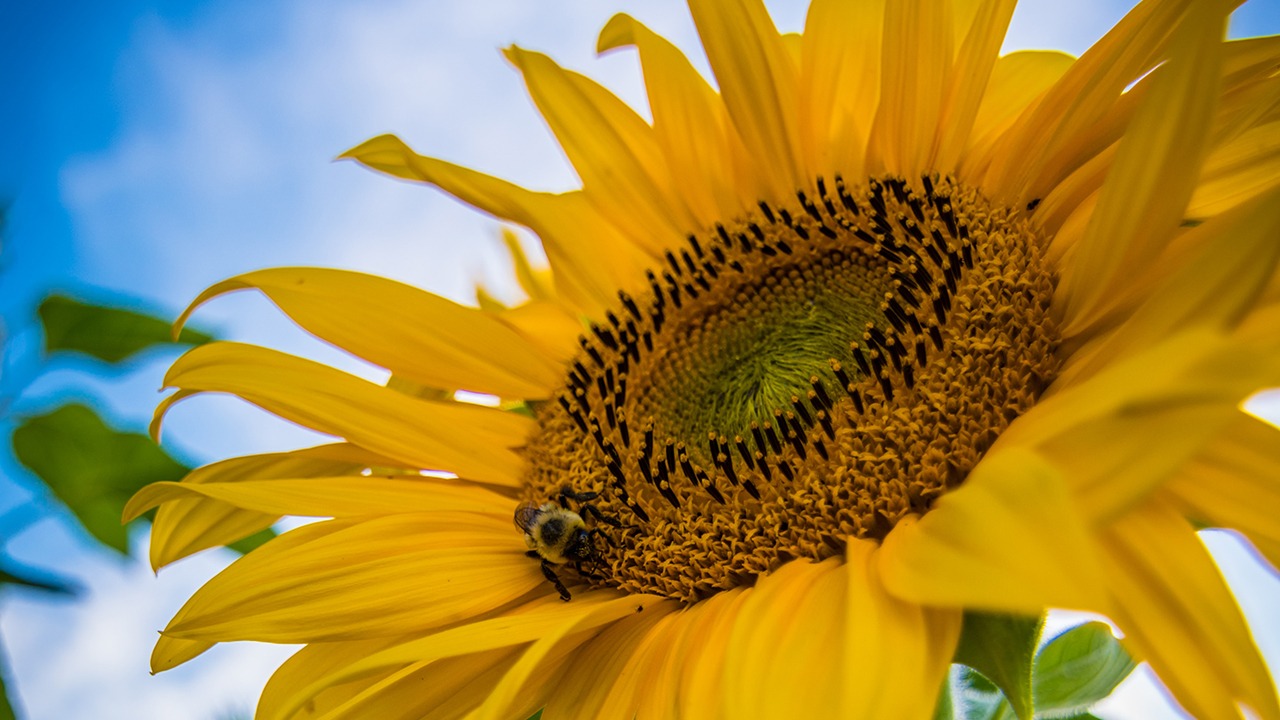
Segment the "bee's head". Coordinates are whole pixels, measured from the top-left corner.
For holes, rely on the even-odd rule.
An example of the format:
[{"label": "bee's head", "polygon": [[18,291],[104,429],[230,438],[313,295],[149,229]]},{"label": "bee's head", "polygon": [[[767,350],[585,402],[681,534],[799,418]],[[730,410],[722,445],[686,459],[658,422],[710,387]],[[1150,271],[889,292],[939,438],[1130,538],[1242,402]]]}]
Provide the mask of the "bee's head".
[{"label": "bee's head", "polygon": [[596,550],[590,534],[585,528],[579,528],[574,531],[563,552],[566,558],[573,561],[589,561],[596,558]]}]

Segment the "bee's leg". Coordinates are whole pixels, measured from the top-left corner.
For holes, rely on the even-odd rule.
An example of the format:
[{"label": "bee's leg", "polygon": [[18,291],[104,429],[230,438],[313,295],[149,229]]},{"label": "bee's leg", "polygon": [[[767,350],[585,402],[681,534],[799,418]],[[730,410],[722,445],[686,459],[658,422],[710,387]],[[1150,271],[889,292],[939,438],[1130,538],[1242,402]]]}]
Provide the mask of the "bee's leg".
[{"label": "bee's leg", "polygon": [[611,547],[616,548],[617,546],[615,542],[605,533],[601,532],[599,528],[593,528],[587,531],[589,538],[600,537]]},{"label": "bee's leg", "polygon": [[586,503],[582,503],[579,509],[581,513],[589,515],[595,519],[616,528],[623,528],[622,523],[615,518],[610,516],[606,516],[593,505]]},{"label": "bee's leg", "polygon": [[537,551],[532,549],[525,552],[526,556],[532,558],[539,558],[541,554]]},{"label": "bee's leg", "polygon": [[602,580],[602,577],[593,571],[598,564],[593,561],[591,570],[587,570],[584,566],[583,562],[579,561],[575,563],[575,569],[579,575],[585,578],[595,580]]},{"label": "bee's leg", "polygon": [[571,600],[571,595],[567,589],[556,574],[550,562],[544,559],[541,564],[541,568],[545,578],[553,584],[558,592],[562,600],[567,601]]},{"label": "bee's leg", "polygon": [[596,499],[600,495],[596,492],[589,491],[587,492],[575,492],[570,485],[563,485],[558,494],[559,500],[562,507],[568,507],[568,499],[581,503]]}]

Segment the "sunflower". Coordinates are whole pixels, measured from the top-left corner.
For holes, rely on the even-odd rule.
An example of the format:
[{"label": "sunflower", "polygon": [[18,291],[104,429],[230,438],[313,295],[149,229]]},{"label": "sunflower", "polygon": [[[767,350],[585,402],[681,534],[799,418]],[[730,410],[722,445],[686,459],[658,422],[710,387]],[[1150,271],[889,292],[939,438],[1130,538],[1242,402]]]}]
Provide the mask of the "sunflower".
[{"label": "sunflower", "polygon": [[[239,559],[197,591],[160,635],[152,668],[168,670],[221,641],[305,643],[268,681],[259,718],[522,718],[543,707],[547,718],[929,717],[955,651],[965,610],[1030,615],[1060,607],[1105,614],[1194,716],[1280,718],[1275,689],[1226,583],[1195,533],[1204,526],[1239,530],[1273,565],[1280,560],[1280,433],[1240,408],[1249,394],[1280,382],[1280,37],[1224,41],[1229,3],[1145,0],[1079,59],[1055,52],[999,53],[1014,2],[813,0],[803,34],[780,34],[759,0],[689,0],[717,86],[710,85],[672,44],[624,14],[603,28],[598,50],[638,50],[652,122],[589,79],[523,48],[506,52],[582,181],[580,191],[537,192],[415,152],[394,136],[375,137],[344,155],[392,176],[432,185],[540,239],[551,267],[537,270],[507,233],[527,303],[466,307],[391,280],[336,270],[293,268],[250,272],[210,287],[187,311],[231,290],[257,289],[307,331],[391,372],[385,386],[270,349],[223,341],[194,349],[173,364],[152,431],[174,403],[199,392],[230,392],[281,417],[342,439],[317,448],[225,460],[139,492],[126,516],[156,508],[150,559],[157,568],[202,549],[232,542],[288,516],[318,517]],[[458,401],[458,389],[497,397],[494,405]]]}]

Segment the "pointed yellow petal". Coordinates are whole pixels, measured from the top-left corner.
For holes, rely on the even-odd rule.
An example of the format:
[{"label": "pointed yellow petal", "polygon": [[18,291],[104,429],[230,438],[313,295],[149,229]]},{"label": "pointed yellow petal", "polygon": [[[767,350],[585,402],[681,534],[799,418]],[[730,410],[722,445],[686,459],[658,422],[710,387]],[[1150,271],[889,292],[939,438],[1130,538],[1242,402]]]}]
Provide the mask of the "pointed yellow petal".
[{"label": "pointed yellow petal", "polygon": [[164,672],[187,662],[213,647],[216,643],[204,641],[179,639],[162,635],[157,642],[150,657],[150,669],[153,674]]},{"label": "pointed yellow petal", "polygon": [[936,150],[935,141],[941,115],[943,98],[954,55],[951,3],[934,0],[897,0],[886,4],[880,103],[872,128],[868,149],[868,171],[872,174],[887,172],[915,178],[930,168]]},{"label": "pointed yellow petal", "polygon": [[318,720],[454,720],[463,717],[481,703],[520,657],[519,652],[504,648],[410,667],[381,678],[365,679],[354,684],[354,688],[342,687],[321,695],[317,705],[324,711],[316,716]]},{"label": "pointed yellow petal", "polygon": [[1210,526],[1237,530],[1251,540],[1276,569],[1280,566],[1280,525],[1276,521],[1280,514],[1280,456],[1280,428],[1240,411],[1226,428],[1196,456],[1181,474],[1169,482],[1164,489],[1165,497],[1188,517]]},{"label": "pointed yellow petal", "polygon": [[1034,103],[1049,88],[1058,82],[1075,60],[1072,56],[1056,51],[1018,51],[998,58],[991,72],[991,76],[974,121],[970,142],[960,164],[960,177],[974,185],[980,184],[991,162],[994,149],[1021,113]]},{"label": "pointed yellow petal", "polygon": [[[543,698],[540,703],[545,717],[636,717],[634,712],[623,715],[604,715],[602,708],[615,684],[622,681],[622,674],[639,644],[654,625],[667,616],[662,611],[650,617],[647,610],[619,620],[592,635],[561,659],[552,679],[543,682]],[[540,681],[536,676],[524,684],[529,686]],[[516,713],[509,713],[506,717],[516,717]]]},{"label": "pointed yellow petal", "polygon": [[442,511],[389,516],[358,522],[336,520],[305,526],[280,536],[240,559],[203,586],[176,615],[164,632],[178,638],[217,641],[245,639],[288,643],[354,639],[419,632],[484,613],[512,601],[545,583],[536,563],[524,555],[523,544],[507,516]]},{"label": "pointed yellow petal", "polygon": [[1230,339],[1211,330],[1187,331],[1108,366],[1084,382],[1071,382],[1053,391],[1011,425],[996,442],[995,448],[1022,446],[1041,452],[1066,473],[1064,477],[1079,508],[1091,524],[1102,522],[1122,512],[1154,490],[1232,416],[1235,406],[1257,390],[1280,381],[1280,367],[1272,350]]},{"label": "pointed yellow petal", "polygon": [[814,0],[809,7],[803,38],[801,73],[801,136],[807,163],[817,175],[830,178],[839,173],[851,179],[864,175],[867,144],[876,108],[879,102],[884,6],[883,0],[848,2],[841,0]]},{"label": "pointed yellow petal", "polygon": [[931,609],[888,595],[882,583],[875,544],[851,538],[845,561],[831,560],[820,564],[792,561],[745,593],[739,609],[727,616],[732,628],[723,657],[722,698],[724,718],[831,717],[854,718],[926,717],[932,712],[938,688],[948,669],[959,634],[961,612],[957,609]]},{"label": "pointed yellow petal", "polygon": [[492,215],[531,228],[542,241],[557,279],[557,288],[565,298],[593,317],[602,316],[604,307],[613,304],[617,289],[639,287],[644,281],[643,272],[649,261],[649,257],[616,227],[608,222],[579,192],[556,195],[533,192],[463,167],[417,154],[395,136],[383,135],[369,140],[342,155],[394,176],[431,184]]},{"label": "pointed yellow petal", "polygon": [[846,571],[837,558],[821,563],[798,560],[761,579],[748,593],[729,639],[723,671],[725,716],[735,718],[821,717],[848,678],[841,662],[845,651],[840,633],[845,617]]},{"label": "pointed yellow petal", "polygon": [[1065,265],[1056,298],[1058,316],[1064,318],[1064,336],[1080,334],[1098,318],[1112,285],[1124,282],[1126,267],[1156,256],[1178,226],[1199,175],[1201,160],[1205,154],[1217,97],[1225,22],[1225,5],[1218,3],[1194,4],[1172,38],[1172,58],[1158,76],[1124,136],[1085,235],[1076,248],[1070,263]]},{"label": "pointed yellow petal", "polygon": [[868,719],[931,717],[942,682],[948,671],[960,635],[962,612],[959,608],[928,607],[900,599],[886,591],[883,574],[884,561],[873,543],[850,538],[846,555],[847,598],[843,633],[844,661],[842,692],[838,695],[844,710],[840,717]]},{"label": "pointed yellow petal", "polygon": [[210,498],[241,508],[279,516],[346,517],[438,510],[499,513],[512,508],[512,499],[472,485],[419,477],[411,479],[357,476],[208,483],[157,482],[145,487],[132,499],[125,512],[138,514],[163,503],[194,497]]},{"label": "pointed yellow petal", "polygon": [[[319,714],[320,706],[316,701],[324,690],[313,692],[295,705],[289,706],[300,689],[308,686],[314,678],[327,675],[335,669],[348,665],[395,642],[399,638],[378,638],[361,640],[310,644],[301,648],[282,664],[270,677],[260,696],[255,715],[256,720],[286,720],[297,717],[309,717],[302,713],[294,714],[302,705],[309,704],[312,716]],[[325,700],[331,700],[336,693],[328,692]]]},{"label": "pointed yellow petal", "polygon": [[344,437],[355,444],[425,469],[447,470],[475,480],[509,485],[516,483],[524,461],[510,448],[522,444],[533,428],[528,417],[470,404],[419,400],[311,361],[255,346],[224,342],[197,347],[176,361],[165,378],[166,386],[181,388],[179,393],[157,407],[152,434],[158,433],[160,420],[173,402],[196,392],[229,392],[284,418],[322,432]]},{"label": "pointed yellow petal", "polygon": [[1145,300],[1117,330],[1094,348],[1085,348],[1090,355],[1086,361],[1077,361],[1077,372],[1086,375],[1163,340],[1174,333],[1200,325],[1223,331],[1234,329],[1256,304],[1280,263],[1280,214],[1274,211],[1280,204],[1280,186],[1188,232],[1182,244],[1195,250],[1182,260],[1181,267],[1145,294]]},{"label": "pointed yellow petal", "polygon": [[534,301],[503,310],[500,314],[500,319],[537,346],[548,356],[566,368],[580,350],[577,339],[585,329],[583,323],[560,304],[542,301]]},{"label": "pointed yellow petal", "polygon": [[[557,649],[563,643],[570,643],[569,659],[582,655],[583,650],[573,651],[572,647],[580,647],[585,643],[604,651],[615,658],[627,659],[634,648],[631,644],[618,642],[616,638],[610,643],[597,634],[599,628],[616,623],[628,628],[634,628],[638,635],[677,606],[675,602],[657,602],[647,605],[630,596],[597,604],[570,621],[561,623],[545,632],[525,651],[518,662],[512,667],[477,711],[468,716],[470,720],[503,720],[524,715],[518,711],[513,702],[528,679]],[[600,683],[574,682],[570,680],[565,684],[593,691],[607,690],[611,682],[617,679],[606,674],[605,681]],[[602,717],[591,710],[591,703],[581,701],[574,703],[575,711],[586,717]],[[604,667],[605,663],[600,662],[593,667]]]},{"label": "pointed yellow petal", "polygon": [[507,58],[522,74],[531,97],[580,176],[585,193],[598,203],[602,213],[630,235],[636,243],[656,254],[683,238],[693,224],[693,219],[684,213],[685,207],[670,193],[671,177],[653,131],[638,114],[606,89],[583,76],[563,69],[545,55],[511,46],[505,51]]},{"label": "pointed yellow petal", "polygon": [[1280,718],[1275,689],[1229,589],[1191,526],[1166,506],[1150,503],[1107,528],[1100,538],[1107,581],[1114,597],[1111,615],[1125,634],[1125,644],[1135,650],[1138,658],[1148,660],[1182,705],[1197,717],[1237,717],[1236,702],[1244,703],[1262,718]]},{"label": "pointed yellow petal", "polygon": [[512,260],[514,273],[518,283],[529,298],[535,301],[555,300],[555,293],[551,276],[548,268],[534,268],[515,231],[508,227],[502,227],[501,238],[506,249]]},{"label": "pointed yellow petal", "polygon": [[952,172],[957,168],[974,132],[977,117],[1014,9],[1015,0],[984,0],[976,6],[977,13],[962,39],[955,61],[949,72],[937,133],[937,152],[932,167],[940,172]]},{"label": "pointed yellow petal", "polygon": [[955,606],[995,611],[1037,614],[1047,607],[1096,609],[1100,604],[1100,574],[1086,526],[1057,471],[1033,453],[1017,450],[989,454],[972,472],[964,485],[939,499],[934,509],[914,524],[899,524],[885,539],[878,565],[886,588],[896,596],[921,604]]},{"label": "pointed yellow petal", "polygon": [[[269,527],[279,519],[280,514],[241,509],[220,501],[191,498],[170,501],[159,508],[153,521],[149,551],[152,567],[157,570],[173,562],[205,549],[229,544]],[[223,483],[284,477],[316,477],[355,472],[370,466],[390,466],[392,461],[348,445],[339,444],[322,446],[289,452],[239,457],[207,465],[192,471],[182,480],[182,484]],[[136,517],[144,504],[138,497],[148,491],[144,488],[125,508],[125,523]]]},{"label": "pointed yellow petal", "polygon": [[415,666],[422,666],[447,658],[531,643],[568,624],[572,625],[598,611],[597,619],[602,625],[635,612],[637,608],[648,608],[663,601],[653,596],[620,597],[616,592],[590,591],[575,593],[572,603],[566,603],[553,593],[500,615],[462,624],[422,637],[379,647],[374,650],[316,670],[290,690],[288,698],[279,700],[281,707],[292,711],[326,686],[341,684],[369,675]]},{"label": "pointed yellow petal", "polygon": [[680,712],[675,717],[701,718],[720,720],[727,717],[725,708],[726,678],[723,668],[726,661],[728,644],[738,624],[743,606],[752,589],[739,588],[717,594],[709,599],[699,602],[692,608],[691,613],[687,653],[684,657],[679,695]]},{"label": "pointed yellow petal", "polygon": [[1033,199],[1044,197],[1054,184],[1073,169],[1050,163],[1063,148],[1077,144],[1080,135],[1087,132],[1123,98],[1122,91],[1158,63],[1168,43],[1170,34],[1190,4],[1190,0],[1144,0],[1086,52],[1042,98],[1023,112],[1002,142],[983,186],[995,197],[1005,199],[1010,205],[1021,206]]},{"label": "pointed yellow petal", "polygon": [[[1206,159],[1198,184],[1189,203],[1186,214],[1191,219],[1205,219],[1225,212],[1252,199],[1268,193],[1280,184],[1280,123],[1271,123],[1246,131],[1229,143],[1214,149]],[[1280,78],[1278,78],[1272,95],[1280,95]]]},{"label": "pointed yellow petal", "polygon": [[[623,669],[603,707],[602,716],[618,716],[651,718],[668,718],[679,717],[679,690],[684,672],[684,662],[689,648],[692,607],[686,607],[668,614],[653,625],[637,643],[631,659]],[[682,659],[673,663],[672,658]]]},{"label": "pointed yellow petal", "polygon": [[1189,458],[1223,428],[1238,411],[1234,402],[1213,401],[1178,405],[1175,400],[1170,407],[1137,408],[1075,428],[1039,446],[1039,450],[1067,475],[1081,513],[1093,523],[1109,519],[1142,501],[1185,466]]},{"label": "pointed yellow petal", "polygon": [[762,178],[768,182],[773,198],[790,198],[798,188],[807,186],[812,178],[801,162],[797,109],[798,99],[798,72],[793,58],[760,0],[691,0],[689,6],[729,115],[750,156],[756,159]]},{"label": "pointed yellow petal", "polygon": [[550,390],[560,384],[563,368],[533,344],[501,323],[494,314],[461,305],[419,289],[387,279],[356,272],[317,268],[277,268],[238,275],[206,289],[187,309],[175,324],[180,327],[195,309],[216,296],[242,289],[257,289],[267,296],[298,324],[316,336],[396,374],[430,387],[453,388],[513,398],[545,398]]},{"label": "pointed yellow petal", "polygon": [[740,199],[736,184],[744,181],[732,174],[732,153],[740,144],[730,125],[721,99],[682,53],[671,43],[628,15],[618,14],[602,29],[598,42],[599,53],[632,44],[639,50],[653,122],[653,129],[679,193],[702,228],[738,215],[756,199],[754,194]]}]

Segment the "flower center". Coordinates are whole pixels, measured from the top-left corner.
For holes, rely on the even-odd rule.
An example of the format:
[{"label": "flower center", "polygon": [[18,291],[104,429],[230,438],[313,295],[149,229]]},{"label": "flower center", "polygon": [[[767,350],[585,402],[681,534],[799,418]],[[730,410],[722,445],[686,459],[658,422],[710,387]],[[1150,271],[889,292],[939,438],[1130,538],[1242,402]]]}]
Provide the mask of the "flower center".
[{"label": "flower center", "polygon": [[585,335],[562,391],[538,410],[539,428],[528,445],[527,500],[544,503],[566,487],[574,493],[599,492],[595,507],[625,527],[600,526],[598,584],[692,600],[743,584],[795,557],[821,559],[841,553],[846,536],[881,539],[904,515],[926,513],[938,496],[960,484],[1002,430],[1031,405],[1058,370],[1056,329],[1047,315],[1055,279],[1022,213],[990,204],[975,191],[944,178],[924,177],[917,183],[882,177],[857,188],[821,180],[790,205],[760,203],[759,214],[727,224],[666,253],[666,264],[649,272],[649,291],[640,299],[619,292],[619,304]]}]

